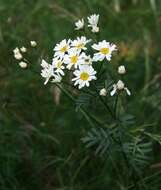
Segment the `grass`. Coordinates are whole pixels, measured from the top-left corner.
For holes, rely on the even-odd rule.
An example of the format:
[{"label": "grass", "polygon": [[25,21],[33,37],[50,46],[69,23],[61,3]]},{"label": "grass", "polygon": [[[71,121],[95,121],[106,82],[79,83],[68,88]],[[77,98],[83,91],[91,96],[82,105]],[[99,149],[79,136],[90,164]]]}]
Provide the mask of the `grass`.
[{"label": "grass", "polygon": [[[135,0],[114,1],[106,0],[54,0],[33,0],[29,1],[23,0],[0,0],[0,80],[0,87],[1,91],[0,104],[0,190],[62,190],[104,190],[109,188],[114,189],[123,189],[116,179],[123,177],[118,175],[122,166],[111,165],[112,162],[97,156],[91,151],[86,150],[80,139],[82,138],[86,129],[90,128],[80,113],[75,111],[75,105],[56,89],[52,85],[43,86],[43,82],[40,76],[29,71],[24,71],[20,69],[13,58],[12,51],[16,46],[21,46],[25,44],[29,44],[29,40],[36,40],[38,44],[38,51],[33,51],[32,62],[35,68],[40,69],[39,62],[37,56],[45,57],[50,60],[53,54],[52,49],[55,43],[65,38],[76,37],[73,24],[77,18],[84,17],[92,13],[99,13],[101,18],[101,39],[106,39],[115,42],[119,47],[119,54],[111,61],[116,69],[119,64],[124,64],[128,67],[128,72],[126,81],[131,89],[133,95],[129,98],[126,108],[130,114],[136,117],[136,127],[141,127],[147,124],[147,129],[152,133],[160,134],[161,112],[161,93],[160,89],[161,85],[161,53],[161,35],[160,31],[161,23],[161,1]],[[161,156],[160,152],[160,145],[155,146],[152,164],[160,163]],[[120,5],[119,11],[115,7]],[[155,170],[160,172],[160,167]],[[153,169],[148,173],[154,173]],[[157,188],[160,189],[161,185]]]}]

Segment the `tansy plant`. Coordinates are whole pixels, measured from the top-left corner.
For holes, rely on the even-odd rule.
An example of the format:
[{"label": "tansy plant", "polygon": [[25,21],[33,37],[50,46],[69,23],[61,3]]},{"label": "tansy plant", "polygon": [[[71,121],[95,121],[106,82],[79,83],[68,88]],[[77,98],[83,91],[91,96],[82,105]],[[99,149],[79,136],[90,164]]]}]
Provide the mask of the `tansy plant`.
[{"label": "tansy plant", "polygon": [[[124,65],[120,65],[117,70],[115,64],[111,63],[112,58],[117,52],[117,46],[106,39],[99,39],[97,34],[101,32],[99,25],[99,15],[93,14],[86,19],[82,18],[75,22],[75,30],[83,34],[73,39],[63,39],[61,42],[57,43],[53,49],[54,52],[52,61],[48,61],[44,59],[41,60],[41,75],[44,80],[44,84],[52,83],[52,85],[55,85],[60,88],[63,93],[76,105],[77,111],[80,111],[89,124],[90,128],[89,130],[82,139],[88,148],[95,149],[95,154],[103,155],[107,153],[111,156],[117,152],[119,154],[126,164],[126,168],[130,174],[130,178],[129,183],[132,187],[137,186],[136,181],[139,180],[141,173],[141,169],[145,167],[149,162],[147,155],[151,150],[151,143],[147,142],[145,138],[146,135],[143,130],[139,130],[133,131],[132,128],[127,128],[131,125],[134,125],[134,117],[126,113],[123,105],[126,105],[125,101],[126,97],[131,95],[131,92],[127,86],[123,81],[125,80],[126,69]],[[25,57],[25,54],[28,48],[23,47],[13,49],[15,59],[18,59],[20,67],[27,68],[30,63]],[[35,41],[30,41],[30,47],[35,48],[37,44]]]}]

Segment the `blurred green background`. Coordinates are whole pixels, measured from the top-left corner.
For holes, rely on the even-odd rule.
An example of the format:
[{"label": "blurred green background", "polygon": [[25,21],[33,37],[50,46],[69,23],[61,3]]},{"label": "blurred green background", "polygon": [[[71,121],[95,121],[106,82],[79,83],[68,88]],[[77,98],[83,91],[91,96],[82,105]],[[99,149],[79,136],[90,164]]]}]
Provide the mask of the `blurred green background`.
[{"label": "blurred green background", "polygon": [[[0,190],[99,190],[112,189],[116,189],[115,175],[109,163],[86,150],[80,139],[87,124],[80,113],[75,111],[75,107],[58,89],[51,85],[44,86],[41,76],[20,68],[14,58],[12,50],[16,47],[24,46],[29,47],[30,40],[36,40],[38,45],[36,49],[32,49],[32,56],[28,57],[32,60],[32,65],[39,73],[40,69],[40,58],[44,57],[50,60],[53,55],[53,48],[56,43],[65,38],[74,38],[77,34],[74,30],[74,22],[78,19],[94,13],[100,14],[100,39],[113,42],[117,45],[119,50],[117,55],[113,58],[112,63],[116,69],[119,64],[124,64],[127,68],[126,82],[132,92],[132,96],[128,99],[126,108],[130,114],[135,115],[137,126],[147,125],[150,131],[159,134],[161,131],[160,127],[161,121],[161,8],[161,0],[13,0],[0,0],[0,90],[1,94],[0,99]],[[157,154],[155,160],[159,163],[160,157],[158,146]]]}]

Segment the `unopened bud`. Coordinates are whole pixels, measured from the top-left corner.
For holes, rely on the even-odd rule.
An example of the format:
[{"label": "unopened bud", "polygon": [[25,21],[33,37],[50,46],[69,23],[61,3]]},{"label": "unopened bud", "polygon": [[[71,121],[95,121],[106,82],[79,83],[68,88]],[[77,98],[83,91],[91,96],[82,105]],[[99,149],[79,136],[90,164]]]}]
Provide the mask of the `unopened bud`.
[{"label": "unopened bud", "polygon": [[19,52],[14,54],[15,59],[20,60],[23,58],[22,54]]},{"label": "unopened bud", "polygon": [[99,93],[101,97],[102,96],[106,96],[107,95],[107,91],[104,87],[103,89],[101,89]]},{"label": "unopened bud", "polygon": [[22,53],[23,51],[23,53],[27,52],[27,49],[25,47],[21,47],[20,49]]},{"label": "unopened bud", "polygon": [[36,47],[37,45],[36,41],[30,41],[31,47]]},{"label": "unopened bud", "polygon": [[123,65],[122,65],[118,67],[118,73],[121,74],[125,74],[126,72],[125,66]]},{"label": "unopened bud", "polygon": [[124,81],[119,80],[117,83],[117,89],[119,90],[123,90],[125,86],[123,82]]},{"label": "unopened bud", "polygon": [[27,68],[27,63],[22,61],[19,63],[19,66],[24,69]]},{"label": "unopened bud", "polygon": [[13,51],[14,54],[16,54],[20,52],[19,50],[20,49],[16,47]]}]

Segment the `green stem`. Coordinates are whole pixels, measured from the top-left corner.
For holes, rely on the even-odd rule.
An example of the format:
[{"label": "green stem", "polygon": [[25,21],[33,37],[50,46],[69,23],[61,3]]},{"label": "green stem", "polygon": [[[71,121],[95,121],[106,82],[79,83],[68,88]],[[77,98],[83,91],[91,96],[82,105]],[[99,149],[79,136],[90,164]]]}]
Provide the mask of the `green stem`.
[{"label": "green stem", "polygon": [[98,78],[100,78],[100,75],[103,64],[103,61],[102,63],[101,61],[100,66],[98,70]]},{"label": "green stem", "polygon": [[[62,83],[73,88],[74,89],[78,90],[76,87],[64,81],[62,81]],[[81,91],[92,96],[94,96],[94,94],[92,92],[83,90],[82,88]]]},{"label": "green stem", "polygon": [[[119,137],[119,145],[121,149],[122,155],[125,161],[125,165],[126,164],[128,169],[130,170],[131,168],[132,172],[132,176],[131,177],[135,187],[139,190],[140,188],[138,184],[136,182],[136,178],[135,171],[133,167],[130,163],[127,156],[125,151],[123,145],[121,137]],[[115,118],[117,118],[117,111],[118,97],[119,99],[118,94],[115,101],[114,110]],[[120,123],[120,121],[118,126],[119,130],[121,126]]]},{"label": "green stem", "polygon": [[60,84],[56,83],[55,84],[67,97],[74,102],[75,102],[75,100],[71,94],[64,88],[62,88],[62,86]]},{"label": "green stem", "polygon": [[94,128],[95,126],[91,119],[88,115],[83,108],[80,107],[79,110],[86,119],[91,126],[92,127]]},{"label": "green stem", "polygon": [[113,119],[116,120],[117,120],[115,116],[109,106],[105,101],[102,96],[100,96],[98,91],[95,85],[94,84],[95,90],[101,102],[108,111]]},{"label": "green stem", "polygon": [[117,119],[117,108],[118,98],[118,94],[116,94],[116,97],[114,107],[114,114]]},{"label": "green stem", "polygon": [[108,105],[100,95],[98,93],[99,97],[99,98],[101,102],[105,107],[108,111],[113,119],[116,120],[117,120],[117,119]]},{"label": "green stem", "polygon": [[[97,120],[95,119],[97,118],[95,118],[89,113],[87,114],[85,110],[81,107],[79,107],[79,110],[88,122],[92,127],[95,127],[94,123],[92,122],[91,118],[98,122],[101,123]],[[60,84],[56,83],[54,84],[68,97],[71,101],[75,103],[76,102],[74,97],[64,88],[62,88],[62,86]]]}]

